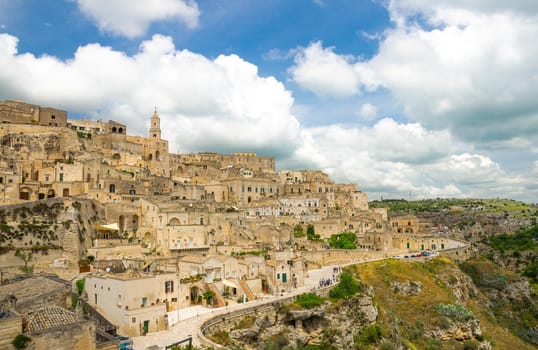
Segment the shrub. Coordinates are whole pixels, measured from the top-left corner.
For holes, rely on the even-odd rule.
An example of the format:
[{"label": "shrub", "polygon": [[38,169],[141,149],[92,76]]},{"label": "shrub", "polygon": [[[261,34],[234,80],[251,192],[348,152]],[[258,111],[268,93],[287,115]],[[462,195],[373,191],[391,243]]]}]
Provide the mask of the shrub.
[{"label": "shrub", "polygon": [[80,279],[76,281],[76,284],[78,296],[81,296],[84,290],[85,284],[85,279]]},{"label": "shrub", "polygon": [[387,342],[382,343],[380,347],[380,350],[396,350],[396,345],[394,343],[390,342],[387,341]]},{"label": "shrub", "polygon": [[425,338],[425,345],[424,349],[427,350],[440,350],[443,348],[443,344],[442,341],[436,339],[430,338]]},{"label": "shrub", "polygon": [[296,225],[295,225],[293,230],[294,234],[294,237],[299,238],[297,237],[302,237],[306,236],[303,226],[299,224],[298,224]]},{"label": "shrub", "polygon": [[442,317],[438,322],[438,327],[443,330],[446,330],[450,328],[450,322],[448,318],[446,317]]},{"label": "shrub", "polygon": [[23,334],[20,334],[16,336],[12,342],[12,345],[17,349],[24,349],[27,347],[31,340],[31,338]]},{"label": "shrub", "polygon": [[466,350],[478,350],[479,344],[476,340],[466,340],[463,345],[463,349]]},{"label": "shrub", "polygon": [[364,345],[375,344],[382,339],[382,329],[377,323],[363,328],[358,336],[356,336],[354,340],[355,344]]},{"label": "shrub", "polygon": [[508,283],[506,277],[502,275],[482,274],[480,278],[480,280],[479,285],[488,288],[499,290],[499,291],[505,289]]},{"label": "shrub", "polygon": [[347,272],[343,272],[340,276],[340,280],[337,286],[330,290],[329,296],[334,299],[338,299],[352,296],[359,292],[360,288],[358,283],[351,274]]},{"label": "shrub", "polygon": [[209,336],[210,339],[215,342],[222,345],[231,345],[234,343],[233,342],[228,333],[228,332],[221,330],[218,331]]},{"label": "shrub", "polygon": [[420,338],[421,338],[424,333],[424,326],[422,322],[418,321],[413,325],[411,326],[408,332],[408,336],[410,340],[416,340]]},{"label": "shrub", "polygon": [[440,304],[436,307],[438,311],[441,316],[447,317],[453,320],[461,321],[465,322],[474,319],[474,314],[461,305],[459,304]]},{"label": "shrub", "polygon": [[356,249],[356,234],[351,232],[343,232],[345,233],[331,235],[331,236],[328,241],[331,248],[342,249]]},{"label": "shrub", "polygon": [[296,298],[295,303],[304,308],[313,308],[321,305],[324,303],[324,299],[316,294],[314,293],[303,293],[305,294],[298,295]]}]

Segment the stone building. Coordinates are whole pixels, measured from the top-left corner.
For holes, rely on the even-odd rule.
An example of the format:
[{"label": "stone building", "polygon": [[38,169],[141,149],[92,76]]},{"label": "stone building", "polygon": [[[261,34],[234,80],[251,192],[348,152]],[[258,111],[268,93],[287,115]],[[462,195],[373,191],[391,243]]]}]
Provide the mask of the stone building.
[{"label": "stone building", "polygon": [[43,107],[15,100],[7,100],[5,101],[0,101],[0,119],[1,123],[20,124],[32,124],[57,127],[67,127],[67,113],[68,112],[48,107]]}]

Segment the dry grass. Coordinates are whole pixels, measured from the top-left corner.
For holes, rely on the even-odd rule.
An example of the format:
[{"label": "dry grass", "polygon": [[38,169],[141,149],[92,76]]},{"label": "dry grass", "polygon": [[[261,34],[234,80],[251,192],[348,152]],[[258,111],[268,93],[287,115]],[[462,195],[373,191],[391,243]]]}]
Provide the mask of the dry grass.
[{"label": "dry grass", "polygon": [[[375,301],[379,311],[378,322],[383,326],[385,336],[397,329],[402,338],[418,349],[424,348],[426,340],[422,337],[411,339],[415,325],[424,324],[424,329],[435,328],[441,320],[436,308],[440,303],[446,304],[455,303],[456,300],[451,291],[436,277],[438,274],[450,272],[457,268],[450,259],[441,256],[426,262],[416,262],[391,260],[368,263],[354,266],[354,271],[364,284],[373,286],[375,290]],[[533,349],[533,347],[503,328],[497,325],[495,320],[487,312],[482,306],[474,302],[470,302],[468,306],[480,320],[485,336],[494,343],[494,347],[500,349]],[[391,289],[390,285],[391,281],[421,281],[423,290],[417,296],[407,296],[395,293]],[[461,343],[455,342],[445,342],[442,349],[460,349]]]}]

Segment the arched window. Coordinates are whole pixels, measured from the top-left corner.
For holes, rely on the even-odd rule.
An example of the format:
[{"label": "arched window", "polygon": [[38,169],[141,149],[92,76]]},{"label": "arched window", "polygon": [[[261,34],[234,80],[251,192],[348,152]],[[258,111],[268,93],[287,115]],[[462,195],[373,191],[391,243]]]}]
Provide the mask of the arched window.
[{"label": "arched window", "polygon": [[109,192],[111,193],[115,193],[115,186],[114,184],[110,184],[109,187]]},{"label": "arched window", "polygon": [[180,221],[176,218],[173,218],[169,221],[169,225],[172,226],[176,226],[180,225]]}]

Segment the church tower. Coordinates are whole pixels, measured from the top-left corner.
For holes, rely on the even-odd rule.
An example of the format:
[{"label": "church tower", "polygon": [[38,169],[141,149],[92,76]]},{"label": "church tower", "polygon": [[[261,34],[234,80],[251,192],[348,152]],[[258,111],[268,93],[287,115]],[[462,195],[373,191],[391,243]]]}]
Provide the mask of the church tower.
[{"label": "church tower", "polygon": [[151,118],[151,123],[149,131],[150,137],[150,138],[157,139],[161,139],[160,118],[157,112],[157,108],[155,108],[155,110]]}]

